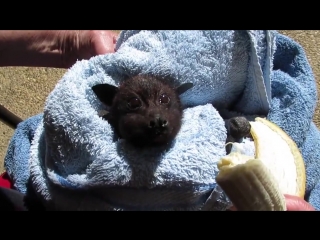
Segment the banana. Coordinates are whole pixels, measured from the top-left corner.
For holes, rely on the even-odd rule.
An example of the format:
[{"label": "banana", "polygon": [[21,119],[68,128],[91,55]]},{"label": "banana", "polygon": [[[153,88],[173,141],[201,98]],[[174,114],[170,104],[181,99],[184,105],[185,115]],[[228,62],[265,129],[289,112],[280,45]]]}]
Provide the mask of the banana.
[{"label": "banana", "polygon": [[218,165],[220,171],[216,178],[217,182],[221,187],[237,209],[238,210],[267,211],[286,211],[284,194],[288,194],[303,197],[305,191],[306,183],[305,168],[303,159],[298,148],[294,142],[281,128],[267,120],[262,118],[256,118],[254,122],[250,122],[251,128],[251,134],[253,138],[255,146],[255,156],[247,156],[237,152],[233,152],[221,159]]}]

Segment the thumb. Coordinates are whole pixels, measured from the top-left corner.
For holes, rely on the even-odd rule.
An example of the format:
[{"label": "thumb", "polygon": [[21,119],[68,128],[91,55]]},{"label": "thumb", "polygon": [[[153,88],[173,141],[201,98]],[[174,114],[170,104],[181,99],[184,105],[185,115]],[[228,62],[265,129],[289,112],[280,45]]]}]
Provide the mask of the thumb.
[{"label": "thumb", "polygon": [[112,31],[106,30],[108,31],[100,31],[100,38],[102,46],[101,53],[105,52],[106,53],[114,52],[115,50],[115,45],[117,40],[118,34]]},{"label": "thumb", "polygon": [[314,207],[310,204],[301,198],[296,196],[290,195],[285,194],[286,201],[287,211],[315,211]]}]

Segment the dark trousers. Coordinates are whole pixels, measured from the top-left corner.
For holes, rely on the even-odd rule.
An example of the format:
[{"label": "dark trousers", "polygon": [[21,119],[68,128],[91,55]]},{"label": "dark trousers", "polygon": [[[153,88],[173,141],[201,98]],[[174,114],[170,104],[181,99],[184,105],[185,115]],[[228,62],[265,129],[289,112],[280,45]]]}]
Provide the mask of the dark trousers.
[{"label": "dark trousers", "polygon": [[25,195],[15,190],[7,188],[0,187],[0,211],[28,211],[27,207],[25,205]]}]

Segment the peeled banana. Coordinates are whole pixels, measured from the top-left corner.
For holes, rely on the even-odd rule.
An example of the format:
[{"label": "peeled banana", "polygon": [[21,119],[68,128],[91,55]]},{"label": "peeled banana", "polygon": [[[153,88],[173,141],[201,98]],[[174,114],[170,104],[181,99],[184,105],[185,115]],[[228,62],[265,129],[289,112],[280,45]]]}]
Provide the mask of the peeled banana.
[{"label": "peeled banana", "polygon": [[232,202],[234,206],[237,210],[256,211],[285,211],[286,209],[284,194],[296,195],[302,197],[304,196],[306,180],[304,162],[299,150],[293,141],[281,128],[267,120],[262,118],[256,118],[254,122],[250,122],[251,126],[251,134],[253,138],[255,146],[255,156],[247,156],[237,152],[233,152],[221,159],[218,165],[220,171],[216,179],[217,182]]}]

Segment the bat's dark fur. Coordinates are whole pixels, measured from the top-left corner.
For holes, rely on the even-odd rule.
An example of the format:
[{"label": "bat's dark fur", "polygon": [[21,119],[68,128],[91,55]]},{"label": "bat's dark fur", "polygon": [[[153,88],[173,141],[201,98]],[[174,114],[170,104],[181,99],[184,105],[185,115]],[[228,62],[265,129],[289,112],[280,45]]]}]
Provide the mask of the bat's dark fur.
[{"label": "bat's dark fur", "polygon": [[[225,120],[225,124],[227,131],[227,136],[226,143],[231,142],[241,142],[244,137],[251,137],[250,133],[251,127],[250,123],[249,122],[245,117],[240,116],[227,119]],[[230,153],[231,149],[232,146],[230,144],[226,146],[226,149],[227,153]]]},{"label": "bat's dark fur", "polygon": [[[99,100],[110,107],[110,111],[105,117],[114,128],[119,137],[123,138],[137,146],[163,145],[171,142],[177,134],[181,127],[182,109],[179,96],[193,86],[191,83],[182,84],[176,88],[170,86],[162,80],[153,76],[143,75],[138,75],[129,79],[118,87],[107,84],[100,84],[93,87],[92,88]],[[227,131],[227,142],[237,142],[250,133],[250,123],[243,117],[235,117],[230,119],[225,120],[225,124]],[[230,152],[230,144],[226,149]]]},{"label": "bat's dark fur", "polygon": [[179,96],[193,86],[190,82],[174,88],[162,80],[152,76],[144,75],[138,75],[127,80],[117,88],[117,87],[107,84],[100,84],[93,87],[92,88],[99,100],[108,106],[110,106],[110,110],[106,117],[110,124],[114,127],[115,131],[120,137],[125,139],[133,144],[137,146],[164,145],[169,143],[174,139],[181,127],[182,109]]}]

